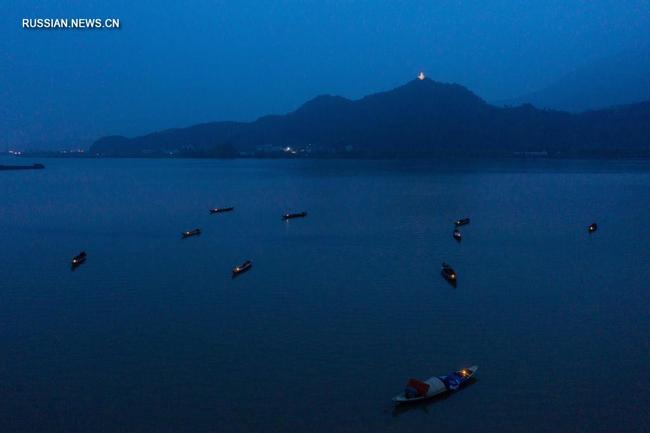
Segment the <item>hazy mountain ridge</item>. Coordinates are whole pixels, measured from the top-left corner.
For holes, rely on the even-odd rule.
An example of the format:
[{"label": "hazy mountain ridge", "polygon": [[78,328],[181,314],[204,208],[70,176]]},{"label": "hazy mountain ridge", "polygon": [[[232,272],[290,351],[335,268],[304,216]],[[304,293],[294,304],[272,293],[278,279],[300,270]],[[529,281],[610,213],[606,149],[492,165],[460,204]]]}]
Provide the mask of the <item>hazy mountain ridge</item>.
[{"label": "hazy mountain ridge", "polygon": [[281,154],[288,146],[293,156],[296,152],[305,155],[403,156],[426,155],[458,155],[493,156],[532,152],[547,152],[552,155],[650,155],[650,102],[578,114],[549,110],[540,110],[530,105],[503,108],[490,105],[462,85],[441,83],[427,79],[411,81],[395,89],[366,96],[358,100],[351,100],[338,96],[323,95],[313,98],[289,114],[264,116],[251,123],[215,122],[178,129],[172,129],[129,139],[124,137],[104,137],[91,145],[90,154],[102,156],[158,156],[167,155],[222,156]]},{"label": "hazy mountain ridge", "polygon": [[541,108],[549,108],[574,112],[578,112],[650,100],[650,49],[623,52],[590,62],[564,75],[547,87],[523,96],[498,102],[497,105],[519,105],[525,103],[530,103]]}]

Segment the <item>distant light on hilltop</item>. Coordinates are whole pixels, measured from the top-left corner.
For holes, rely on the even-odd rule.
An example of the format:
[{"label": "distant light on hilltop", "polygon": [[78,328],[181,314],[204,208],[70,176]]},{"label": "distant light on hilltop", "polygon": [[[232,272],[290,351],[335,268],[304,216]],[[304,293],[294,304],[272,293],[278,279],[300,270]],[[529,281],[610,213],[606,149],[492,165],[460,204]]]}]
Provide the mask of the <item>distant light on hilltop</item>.
[{"label": "distant light on hilltop", "polygon": [[425,75],[424,72],[420,71],[417,77],[419,80],[423,80],[425,79]]}]

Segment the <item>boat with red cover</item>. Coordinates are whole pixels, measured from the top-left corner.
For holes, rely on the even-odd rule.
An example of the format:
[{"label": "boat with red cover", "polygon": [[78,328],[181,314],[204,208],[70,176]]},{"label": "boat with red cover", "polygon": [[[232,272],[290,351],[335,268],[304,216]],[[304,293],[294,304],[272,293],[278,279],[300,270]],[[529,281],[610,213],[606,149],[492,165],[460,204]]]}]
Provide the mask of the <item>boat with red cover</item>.
[{"label": "boat with red cover", "polygon": [[465,383],[473,377],[479,367],[475,365],[468,368],[465,368],[455,371],[443,376],[435,376],[423,381],[416,379],[410,379],[406,385],[404,392],[394,397],[393,401],[398,404],[416,402],[431,398],[435,396],[443,393],[456,391]]}]

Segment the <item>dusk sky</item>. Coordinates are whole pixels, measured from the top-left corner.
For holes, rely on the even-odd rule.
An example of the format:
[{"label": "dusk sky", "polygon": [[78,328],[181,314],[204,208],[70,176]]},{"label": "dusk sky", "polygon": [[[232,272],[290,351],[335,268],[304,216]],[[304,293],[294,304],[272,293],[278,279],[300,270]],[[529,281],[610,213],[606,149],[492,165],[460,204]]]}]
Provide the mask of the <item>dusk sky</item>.
[{"label": "dusk sky", "polygon": [[[510,1],[275,1],[203,1],[183,2],[161,1],[3,1],[0,11],[0,150],[75,139],[90,140],[106,134],[136,135],[160,129],[214,120],[252,120],[264,114],[289,112],[311,97],[325,93],[354,98],[395,87],[413,78],[423,69],[431,79],[461,83],[489,101],[498,101],[537,90],[582,64],[623,51],[640,49],[650,38],[650,1],[590,1],[560,0],[532,2]],[[120,30],[33,30],[20,28],[22,18],[120,18]]]}]

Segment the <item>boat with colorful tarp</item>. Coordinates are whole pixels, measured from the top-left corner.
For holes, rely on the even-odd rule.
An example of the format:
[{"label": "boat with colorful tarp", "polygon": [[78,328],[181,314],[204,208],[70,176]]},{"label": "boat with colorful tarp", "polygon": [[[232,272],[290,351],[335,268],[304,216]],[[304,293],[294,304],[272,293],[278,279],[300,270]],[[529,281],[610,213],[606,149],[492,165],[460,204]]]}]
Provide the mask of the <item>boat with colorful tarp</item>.
[{"label": "boat with colorful tarp", "polygon": [[401,404],[421,401],[448,392],[452,392],[457,390],[465,383],[473,377],[479,367],[477,365],[455,371],[443,376],[435,376],[423,381],[416,379],[410,379],[407,384],[403,392],[393,398],[394,403]]}]

